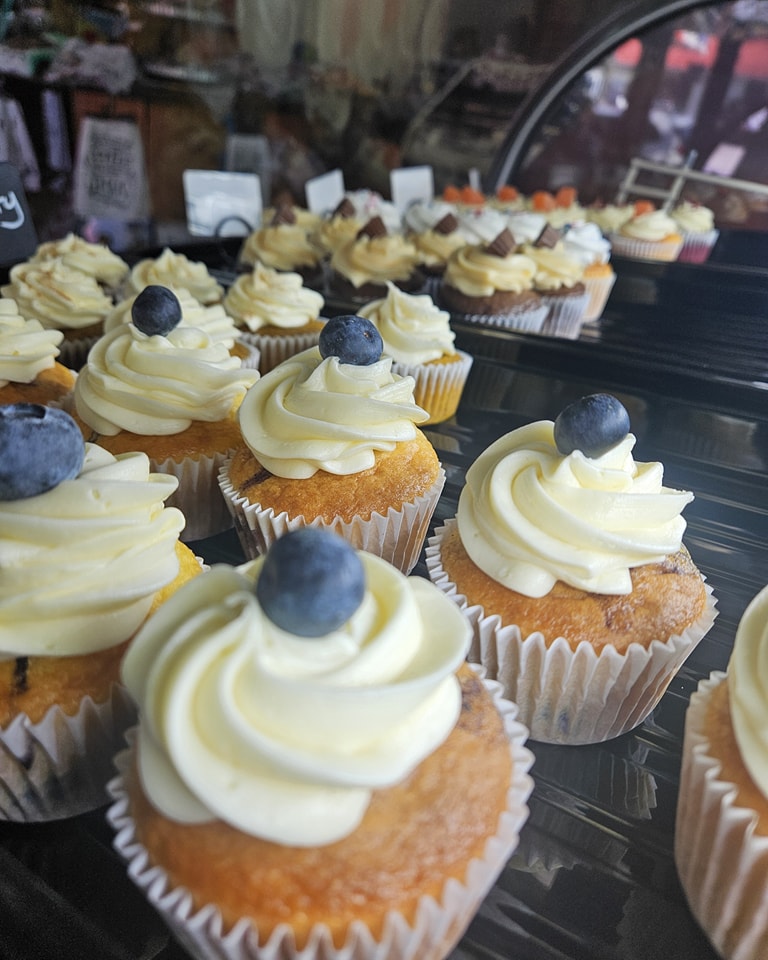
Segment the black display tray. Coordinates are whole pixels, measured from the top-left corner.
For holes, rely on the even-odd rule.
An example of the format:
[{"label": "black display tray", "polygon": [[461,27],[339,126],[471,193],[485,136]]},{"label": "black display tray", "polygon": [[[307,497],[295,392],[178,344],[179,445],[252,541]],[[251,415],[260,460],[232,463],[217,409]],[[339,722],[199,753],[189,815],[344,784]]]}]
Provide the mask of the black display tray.
[{"label": "black display tray", "polygon": [[[432,526],[453,515],[467,466],[497,436],[532,419],[553,418],[570,399],[599,390],[613,391],[627,405],[637,439],[636,459],[663,461],[667,485],[691,489],[697,497],[687,508],[687,545],[717,596],[719,615],[714,626],[681,669],[652,715],[633,732],[599,746],[565,747],[528,743],[535,756],[530,813],[520,844],[452,956],[452,960],[655,960],[714,960],[715,955],[690,914],[676,876],[672,851],[684,713],[699,679],[727,666],[736,625],[749,600],[768,580],[768,404],[766,400],[768,337],[761,332],[768,293],[766,274],[713,266],[708,270],[617,263],[621,275],[603,319],[575,342],[455,324],[458,346],[474,354],[475,360],[459,411],[449,422],[426,429],[446,469],[447,481]],[[133,886],[113,849],[102,810],[72,820],[41,825],[0,824],[0,958],[26,960],[181,960],[186,956]],[[209,562],[237,563],[244,558],[233,531],[192,546]],[[426,575],[421,561],[414,575]]]}]

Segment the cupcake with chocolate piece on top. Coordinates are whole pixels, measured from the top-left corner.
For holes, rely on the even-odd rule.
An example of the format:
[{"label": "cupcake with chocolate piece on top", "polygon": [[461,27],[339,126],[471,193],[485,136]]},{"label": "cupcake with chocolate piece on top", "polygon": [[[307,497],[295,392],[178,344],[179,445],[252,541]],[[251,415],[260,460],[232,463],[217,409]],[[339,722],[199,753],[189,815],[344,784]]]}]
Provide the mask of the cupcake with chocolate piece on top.
[{"label": "cupcake with chocolate piece on top", "polygon": [[386,285],[389,280],[408,292],[417,292],[424,284],[424,278],[419,269],[420,256],[414,244],[400,233],[390,233],[381,217],[377,216],[369,220],[353,239],[335,250],[330,258],[328,288],[329,294],[347,302],[358,304],[386,295]]},{"label": "cupcake with chocolate piece on top", "polygon": [[218,564],[200,578],[199,589],[182,590],[135,640],[124,663],[123,678],[139,706],[139,723],[128,749],[120,756],[108,818],[116,832],[114,846],[129,866],[129,874],[191,956],[201,960],[225,956],[235,960],[333,960],[395,956],[442,960],[450,953],[517,844],[532,785],[524,727],[515,720],[515,708],[464,663],[468,631],[459,611],[424,578],[406,577],[380,558],[353,548],[329,531],[306,528],[285,534],[264,557],[236,567]]},{"label": "cupcake with chocolate piece on top", "polygon": [[119,666],[128,643],[142,624],[179,585],[202,571],[196,556],[178,541],[185,519],[179,511],[164,505],[176,487],[176,479],[152,473],[147,456],[135,452],[115,457],[96,445],[86,444],[72,418],[64,410],[24,403],[0,406],[0,554],[3,558],[0,579],[0,820],[39,821],[73,816],[107,803],[105,785],[113,774],[112,760],[127,727],[136,721],[133,704],[120,682]]},{"label": "cupcake with chocolate piece on top", "polygon": [[482,663],[516,703],[533,739],[570,744],[601,742],[633,729],[651,713],[680,666],[712,625],[715,615],[713,596],[682,542],[685,522],[680,514],[693,494],[663,486],[662,464],[635,462],[628,413],[615,397],[597,393],[569,404],[556,419],[531,423],[504,435],[484,451],[467,472],[456,515],[435,533],[426,552],[430,577],[463,608],[475,631],[470,659]]},{"label": "cupcake with chocolate piece on top", "polygon": [[320,290],[323,284],[323,251],[314,240],[312,229],[298,221],[292,207],[286,204],[275,208],[272,218],[247,236],[243,243],[239,256],[239,264],[248,271],[259,264],[277,271],[299,274],[306,285]]},{"label": "cupcake with chocolate piece on top", "polygon": [[338,316],[326,322],[317,345],[280,363],[249,389],[238,412],[242,441],[220,472],[219,481],[246,556],[261,554],[285,531],[306,525],[326,527],[340,533],[356,546],[383,557],[407,573],[417,562],[445,477],[435,450],[419,427],[430,415],[413,401],[414,378],[397,376],[392,370],[393,358],[382,355],[382,339],[372,322],[359,316]]},{"label": "cupcake with chocolate piece on top", "polygon": [[75,376],[72,370],[58,362],[59,347],[64,335],[60,330],[45,329],[39,321],[22,317],[14,300],[9,298],[0,298],[0,404],[7,404],[25,402],[45,405],[60,403],[70,392],[74,386]]},{"label": "cupcake with chocolate piece on top", "polygon": [[520,251],[536,263],[533,285],[549,311],[542,332],[548,335],[576,339],[580,333],[589,299],[584,281],[584,266],[580,260],[567,251],[557,232],[548,227],[534,244],[524,245]]},{"label": "cupcake with chocolate piece on top", "polygon": [[406,235],[416,248],[420,258],[420,268],[428,279],[442,277],[449,257],[456,250],[471,242],[479,242],[477,235],[463,229],[453,207],[443,201],[415,202],[405,211],[404,220]]}]

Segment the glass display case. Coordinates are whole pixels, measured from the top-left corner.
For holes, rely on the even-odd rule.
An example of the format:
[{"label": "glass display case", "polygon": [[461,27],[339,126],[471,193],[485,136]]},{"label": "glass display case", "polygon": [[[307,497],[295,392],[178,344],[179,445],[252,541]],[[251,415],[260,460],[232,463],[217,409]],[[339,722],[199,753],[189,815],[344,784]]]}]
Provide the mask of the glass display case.
[{"label": "glass display case", "polygon": [[[468,466],[495,438],[532,420],[553,418],[569,401],[600,390],[615,394],[629,410],[638,460],[663,462],[665,483],[696,494],[686,511],[686,544],[718,599],[715,625],[681,668],[652,714],[632,732],[598,745],[567,747],[531,742],[534,787],[519,845],[449,960],[716,960],[717,955],[691,914],[676,872],[673,851],[684,717],[699,680],[728,665],[736,626],[747,604],[768,581],[768,267],[764,228],[765,194],[728,187],[720,197],[721,236],[706,263],[665,263],[614,257],[617,280],[602,316],[573,340],[499,329],[452,318],[457,346],[475,358],[460,407],[451,420],[425,428],[446,471],[446,484],[430,530],[454,515]],[[130,36],[143,75],[123,92],[79,88],[65,126],[75,143],[78,118],[105,110],[112,116],[131,115],[144,132],[153,202],[164,218],[129,236],[128,259],[158,252],[165,241],[207,264],[224,286],[234,281],[239,238],[191,238],[178,223],[184,200],[176,174],[193,160],[219,163],[229,130],[260,137],[277,104],[282,127],[305,130],[297,89],[314,105],[311,172],[342,165],[350,185],[375,186],[367,177],[374,166],[385,189],[390,164],[433,162],[446,130],[458,126],[456,156],[436,179],[437,190],[457,180],[464,163],[478,171],[487,194],[508,183],[526,192],[574,184],[585,200],[614,198],[635,156],[674,166],[695,151],[691,169],[702,171],[723,144],[735,146],[723,175],[765,185],[762,97],[768,96],[763,57],[749,46],[768,38],[768,2],[702,3],[676,1],[570,5],[581,17],[559,49],[553,37],[557,4],[524,4],[531,68],[509,97],[490,96],[465,65],[433,63],[426,38],[411,22],[409,35],[422,37],[423,58],[400,86],[391,77],[386,98],[373,80],[338,68],[314,74],[315,55],[290,19],[260,39],[278,38],[293,54],[256,75],[252,60],[230,47],[232,35],[244,32],[239,6],[166,3],[73,5],[100,35]],[[0,823],[0,956],[21,960],[183,960],[187,956],[125,874],[102,809],[70,820],[44,823]],[[31,191],[41,236],[67,227],[71,170],[43,168],[41,191]],[[192,545],[207,563],[241,563],[243,552],[234,530]],[[398,147],[387,162],[355,168],[361,134]],[[4,75],[2,94],[37,103],[41,76]],[[497,30],[477,15],[478,36],[465,37],[467,17],[454,9],[455,38],[493,46]],[[418,3],[423,28],[447,7]],[[691,182],[696,196],[718,207],[710,184]],[[24,6],[24,35],[40,39],[39,25]],[[354,308],[330,296],[323,310],[328,317]],[[464,133],[472,129],[476,151],[465,150]],[[271,201],[286,183],[275,176]],[[45,89],[63,90],[59,80],[42,82]],[[413,574],[427,576],[423,556]],[[174,188],[160,175],[174,170]]]}]

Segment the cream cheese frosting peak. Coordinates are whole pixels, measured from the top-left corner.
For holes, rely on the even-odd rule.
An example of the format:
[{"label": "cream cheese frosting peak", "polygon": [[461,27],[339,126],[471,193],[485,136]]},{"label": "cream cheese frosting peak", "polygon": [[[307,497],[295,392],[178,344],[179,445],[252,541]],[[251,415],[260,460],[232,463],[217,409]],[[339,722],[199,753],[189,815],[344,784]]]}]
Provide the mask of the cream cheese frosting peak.
[{"label": "cream cheese frosting peak", "polygon": [[359,315],[371,321],[380,332],[384,346],[382,351],[398,362],[408,364],[425,363],[456,352],[454,346],[455,335],[450,327],[450,314],[438,308],[428,294],[407,294],[388,281],[386,297],[371,301],[358,311]]},{"label": "cream cheese frosting peak", "polygon": [[768,798],[768,586],[753,598],[740,619],[728,668],[728,681],[731,718],[740,754],[752,778],[764,797]]},{"label": "cream cheese frosting peak", "polygon": [[413,402],[414,379],[409,376],[401,377],[391,371],[392,357],[383,357],[375,363],[363,366],[339,362],[337,357],[322,358],[318,347],[313,347],[284,361],[264,376],[248,390],[238,412],[243,439],[261,465],[277,476],[298,479],[310,477],[319,470],[342,475],[356,473],[375,466],[375,451],[392,450],[398,442],[414,439],[418,424],[427,420],[429,414]]},{"label": "cream cheese frosting peak", "polygon": [[467,653],[468,628],[458,608],[426,579],[406,577],[380,558],[362,552],[367,584],[362,604],[345,624],[321,638],[299,638],[277,628],[260,609],[254,589],[263,557],[237,568],[219,564],[196,580],[195,589],[182,588],[152,616],[131,645],[123,665],[123,679],[140,708],[138,751],[141,782],[151,802],[166,816],[192,824],[220,818],[246,833],[297,846],[327,844],[351,833],[360,822],[374,790],[397,783],[445,740],[458,718],[462,696],[455,673]]},{"label": "cream cheese frosting peak", "polygon": [[680,548],[686,524],[680,512],[694,498],[690,492],[663,487],[663,467],[659,462],[637,463],[631,454],[636,440],[631,433],[602,455],[591,459],[578,450],[564,456],[556,449],[553,421],[538,421],[507,433],[488,448],[470,467],[459,501],[457,518],[461,539],[470,557],[485,573],[508,588],[532,597],[545,596],[558,580],[585,591],[609,594],[631,593],[631,568],[659,561]]}]

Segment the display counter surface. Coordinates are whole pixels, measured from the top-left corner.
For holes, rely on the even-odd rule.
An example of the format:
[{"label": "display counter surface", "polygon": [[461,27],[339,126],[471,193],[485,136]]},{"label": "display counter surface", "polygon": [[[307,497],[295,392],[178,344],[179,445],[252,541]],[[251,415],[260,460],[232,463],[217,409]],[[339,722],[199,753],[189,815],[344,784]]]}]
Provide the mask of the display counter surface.
[{"label": "display counter surface", "polygon": [[[662,460],[667,484],[695,491],[695,499],[686,509],[686,544],[717,596],[719,615],[711,631],[692,653],[649,718],[631,733],[598,746],[564,747],[532,743],[534,788],[519,846],[452,956],[452,960],[658,960],[714,960],[715,955],[689,912],[677,878],[672,852],[684,714],[699,679],[727,665],[737,623],[750,598],[768,582],[768,367],[767,274],[739,270],[739,284],[724,282],[727,268],[696,272],[713,278],[709,294],[696,284],[685,266],[624,265],[604,318],[577,341],[501,333],[456,323],[458,346],[474,354],[475,362],[457,416],[427,430],[446,469],[447,481],[433,524],[453,515],[467,467],[488,444],[505,432],[531,420],[554,417],[567,402],[589,392],[615,392],[630,412],[638,460]],[[101,810],[69,821],[39,825],[0,824],[0,956],[22,960],[98,958],[102,960],[181,960],[185,955],[132,884],[111,845],[112,835]],[[193,545],[207,562],[240,562],[243,557],[234,531]],[[426,576],[422,561],[414,573]]]}]

